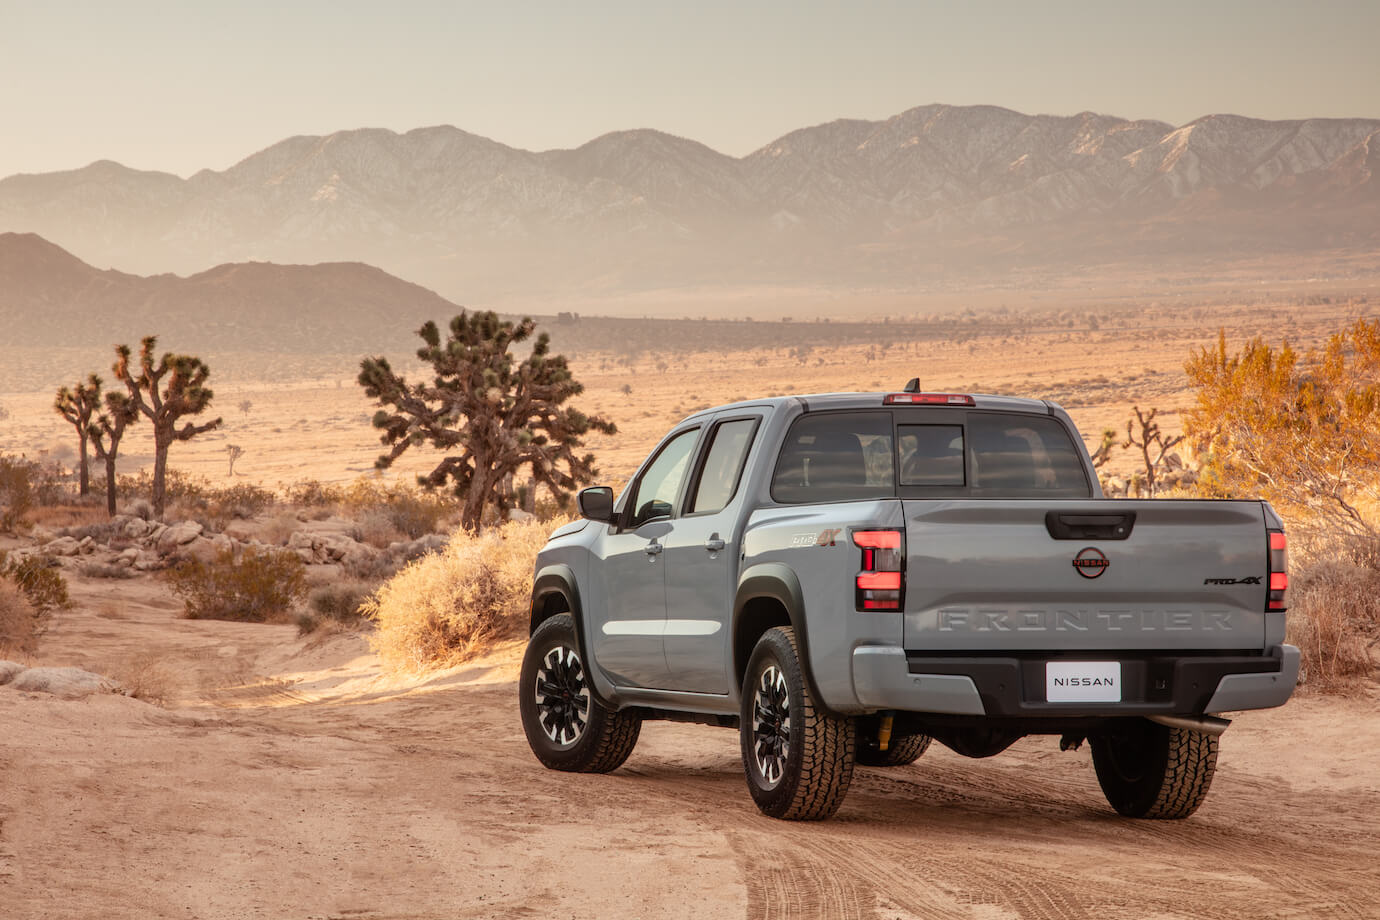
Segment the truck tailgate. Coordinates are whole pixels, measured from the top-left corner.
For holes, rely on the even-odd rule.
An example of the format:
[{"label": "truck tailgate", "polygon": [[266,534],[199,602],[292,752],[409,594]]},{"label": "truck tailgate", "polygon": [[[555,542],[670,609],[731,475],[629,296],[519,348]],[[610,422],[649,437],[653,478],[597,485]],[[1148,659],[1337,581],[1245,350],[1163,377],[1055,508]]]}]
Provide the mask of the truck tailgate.
[{"label": "truck tailgate", "polygon": [[[907,500],[903,501],[907,530],[904,623],[906,649],[943,651],[1178,650],[1261,650],[1265,644],[1265,613],[1268,576],[1267,534],[1262,504],[1252,501],[1106,500]],[[1070,520],[1134,512],[1134,522],[1125,539],[1056,538],[1046,524],[1049,512]]]}]

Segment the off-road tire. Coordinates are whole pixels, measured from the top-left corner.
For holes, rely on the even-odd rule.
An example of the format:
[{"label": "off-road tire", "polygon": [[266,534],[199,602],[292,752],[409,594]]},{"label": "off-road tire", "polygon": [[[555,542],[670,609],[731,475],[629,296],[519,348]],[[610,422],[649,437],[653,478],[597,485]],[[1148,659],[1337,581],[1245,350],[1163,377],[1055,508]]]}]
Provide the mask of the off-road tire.
[{"label": "off-road tire", "polygon": [[[740,748],[749,791],[758,808],[767,816],[791,820],[823,820],[833,815],[841,805],[851,782],[855,757],[855,721],[827,713],[814,698],[805,680],[792,628],[778,627],[769,630],[758,640],[747,667],[743,687],[740,726]],[[778,736],[788,739],[776,754],[766,753],[776,778],[766,775],[758,759],[758,742],[765,742],[765,751]],[[767,676],[774,692],[765,709],[759,709],[758,692]],[[758,715],[769,711],[786,716],[779,726],[773,718],[764,719],[759,732]]]},{"label": "off-road tire", "polygon": [[1173,728],[1137,718],[1090,739],[1092,757],[1099,783],[1108,801],[1117,812],[1126,817],[1157,819],[1183,819],[1193,814],[1207,795],[1215,770],[1219,744],[1218,736],[1188,729]]},{"label": "off-road tire", "polygon": [[[640,734],[641,716],[613,711],[600,705],[589,690],[587,670],[578,656],[574,622],[570,614],[559,614],[544,621],[531,636],[524,656],[519,683],[521,721],[530,747],[539,761],[548,768],[567,772],[600,773],[610,772],[623,764],[632,752]],[[570,686],[585,701],[584,722],[574,737],[563,743],[547,733],[552,724],[550,705],[543,711],[538,675],[555,660],[549,658],[554,652],[565,667]]]},{"label": "off-road tire", "polygon": [[915,762],[929,747],[932,739],[929,735],[919,732],[903,733],[893,732],[886,751],[880,750],[878,744],[878,731],[879,719],[874,716],[860,718],[857,725],[856,762],[860,765],[882,767],[905,766]]}]

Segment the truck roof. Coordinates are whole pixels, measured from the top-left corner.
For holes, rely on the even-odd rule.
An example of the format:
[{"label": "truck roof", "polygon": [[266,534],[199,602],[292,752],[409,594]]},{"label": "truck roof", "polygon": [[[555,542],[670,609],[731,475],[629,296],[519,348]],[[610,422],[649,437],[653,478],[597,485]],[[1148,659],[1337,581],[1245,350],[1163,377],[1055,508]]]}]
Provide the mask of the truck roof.
[{"label": "truck roof", "polygon": [[[883,409],[885,396],[900,390],[873,392],[845,392],[806,394],[795,394],[740,401],[704,409],[689,415],[683,421],[731,408],[768,407],[776,408],[793,403],[802,403],[807,411],[861,409]],[[1060,407],[1046,400],[976,393],[971,395],[975,404],[973,408],[981,410],[1053,414]]]}]

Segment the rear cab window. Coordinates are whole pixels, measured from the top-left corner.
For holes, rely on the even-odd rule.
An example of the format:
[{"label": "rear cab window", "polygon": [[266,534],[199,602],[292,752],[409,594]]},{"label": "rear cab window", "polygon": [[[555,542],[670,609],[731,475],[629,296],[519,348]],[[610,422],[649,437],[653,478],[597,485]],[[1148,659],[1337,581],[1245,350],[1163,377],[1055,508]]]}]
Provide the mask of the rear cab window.
[{"label": "rear cab window", "polygon": [[783,503],[806,503],[898,497],[1089,498],[1093,494],[1081,457],[1068,430],[1054,417],[1033,414],[948,408],[907,408],[892,410],[824,411],[804,414],[794,422],[781,447],[771,486],[773,500]]}]

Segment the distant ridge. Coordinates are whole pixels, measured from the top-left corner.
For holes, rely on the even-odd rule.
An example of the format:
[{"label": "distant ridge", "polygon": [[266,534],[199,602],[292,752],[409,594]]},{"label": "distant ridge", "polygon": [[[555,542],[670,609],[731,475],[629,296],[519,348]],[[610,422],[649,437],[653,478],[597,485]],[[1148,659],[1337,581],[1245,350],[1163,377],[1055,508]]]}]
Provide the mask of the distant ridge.
[{"label": "distant ridge", "polygon": [[445,125],[399,133],[369,128],[285,139],[220,172],[204,170],[186,179],[103,161],[72,171],[0,179],[0,230],[35,231],[92,261],[145,272],[194,271],[222,262],[270,259],[279,262],[363,261],[422,282],[456,299],[633,291],[676,285],[755,282],[905,284],[928,277],[1028,267],[1134,262],[1150,266],[1342,249],[1370,251],[1380,247],[1380,119],[1265,121],[1227,114],[1209,115],[1181,126],[1085,112],[1069,116],[1027,115],[994,106],[925,105],[881,121],[840,120],[793,131],[742,158],[728,157],[694,141],[651,130],[615,131],[572,150],[528,152]]},{"label": "distant ridge", "polygon": [[118,342],[135,343],[145,334],[158,334],[162,345],[175,351],[232,350],[302,353],[365,351],[407,344],[424,319],[446,319],[461,308],[428,290],[364,264],[279,265],[268,263],[225,264],[186,278],[170,274],[148,277],[96,269],[36,234],[0,233],[0,323],[7,344],[18,346],[87,346],[104,348]]}]

